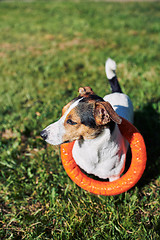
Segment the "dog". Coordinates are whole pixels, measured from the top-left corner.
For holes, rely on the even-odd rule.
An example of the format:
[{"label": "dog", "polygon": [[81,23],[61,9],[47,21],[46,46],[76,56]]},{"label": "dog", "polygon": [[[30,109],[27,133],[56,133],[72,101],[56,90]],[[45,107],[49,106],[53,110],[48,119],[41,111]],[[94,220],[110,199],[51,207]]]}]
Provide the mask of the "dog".
[{"label": "dog", "polygon": [[118,179],[124,170],[127,150],[129,144],[128,143],[121,134],[118,126],[122,121],[121,116],[132,123],[133,121],[133,106],[129,97],[122,92],[121,88],[116,75],[116,65],[115,61],[109,58],[105,64],[105,71],[113,93],[107,95],[103,98],[96,95],[90,87],[79,87],[79,95],[62,108],[62,116],[58,121],[47,126],[40,134],[43,139],[48,143],[54,145],[58,145],[69,142],[75,141],[72,151],[73,158],[78,166],[87,173],[95,176],[101,179],[107,179],[111,182]]}]

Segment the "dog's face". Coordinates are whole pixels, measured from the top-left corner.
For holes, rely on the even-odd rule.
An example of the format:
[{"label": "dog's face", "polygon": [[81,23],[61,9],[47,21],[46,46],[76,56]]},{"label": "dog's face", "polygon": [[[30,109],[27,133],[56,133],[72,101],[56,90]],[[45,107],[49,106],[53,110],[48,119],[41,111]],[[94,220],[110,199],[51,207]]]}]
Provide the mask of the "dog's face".
[{"label": "dog's face", "polygon": [[59,145],[66,142],[70,142],[75,140],[86,139],[92,139],[99,135],[104,128],[112,121],[118,124],[121,124],[121,119],[116,113],[108,102],[106,102],[101,98],[94,94],[94,93],[90,87],[79,88],[79,96],[71,101],[67,105],[63,107],[62,112],[62,117],[56,122],[50,125],[44,129],[41,133],[42,138],[47,142],[53,145]]}]

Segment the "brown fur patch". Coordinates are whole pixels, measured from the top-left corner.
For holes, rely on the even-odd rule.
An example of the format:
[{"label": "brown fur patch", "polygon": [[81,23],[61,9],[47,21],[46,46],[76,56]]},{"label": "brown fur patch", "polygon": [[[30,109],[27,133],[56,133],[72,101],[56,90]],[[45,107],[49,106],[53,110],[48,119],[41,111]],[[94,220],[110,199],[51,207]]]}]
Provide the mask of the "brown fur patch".
[{"label": "brown fur patch", "polygon": [[79,90],[79,96],[86,97],[87,97],[92,94],[94,94],[93,90],[91,88],[87,86],[88,87],[80,87]]},{"label": "brown fur patch", "polygon": [[[63,141],[72,141],[82,139],[91,139],[95,138],[100,131],[100,128],[97,127],[96,129],[92,128],[88,127],[90,126],[85,126],[85,125],[81,123],[81,119],[78,113],[77,108],[75,108],[71,110],[71,111],[67,116],[64,123],[65,131],[65,135],[63,137]],[[76,123],[75,125],[68,124],[67,121],[69,119]]]},{"label": "brown fur patch", "polygon": [[[72,109],[66,117],[64,124],[65,130],[65,136],[64,134],[63,139],[64,143],[66,141],[71,141],[79,139],[79,134],[78,130],[81,124],[80,118],[77,113],[75,109],[76,108]],[[77,124],[73,125],[72,125],[66,122],[69,120],[69,119]]]},{"label": "brown fur patch", "polygon": [[115,112],[113,108],[109,102],[98,102],[97,104],[96,102],[95,115],[94,113],[95,117],[95,118],[97,125],[105,125],[112,120],[113,121],[118,124],[121,124],[121,120],[122,121],[119,115]]},{"label": "brown fur patch", "polygon": [[71,102],[68,103],[68,104],[63,107],[62,112],[62,117],[64,114],[69,108],[71,104]]}]

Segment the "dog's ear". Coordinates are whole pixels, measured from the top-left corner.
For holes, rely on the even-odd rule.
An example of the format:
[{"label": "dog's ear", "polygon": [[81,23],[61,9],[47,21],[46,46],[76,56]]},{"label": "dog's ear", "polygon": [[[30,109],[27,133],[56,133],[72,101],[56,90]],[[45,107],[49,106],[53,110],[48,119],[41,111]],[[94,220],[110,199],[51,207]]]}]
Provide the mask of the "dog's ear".
[{"label": "dog's ear", "polygon": [[96,102],[95,106],[94,115],[96,123],[98,126],[101,125],[105,125],[111,121],[111,120],[118,124],[121,124],[122,120],[120,117],[114,110],[109,102],[105,102],[105,101],[103,102]]},{"label": "dog's ear", "polygon": [[87,97],[92,94],[94,94],[93,90],[89,87],[88,86],[86,87],[80,87],[78,93],[79,91],[79,96],[82,97]]}]

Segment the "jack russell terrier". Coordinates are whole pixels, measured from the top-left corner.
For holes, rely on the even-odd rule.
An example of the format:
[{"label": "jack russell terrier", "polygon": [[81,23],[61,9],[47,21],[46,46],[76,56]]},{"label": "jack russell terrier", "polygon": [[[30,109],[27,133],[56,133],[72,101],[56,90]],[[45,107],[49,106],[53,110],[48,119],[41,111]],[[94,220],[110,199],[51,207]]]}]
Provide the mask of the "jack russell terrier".
[{"label": "jack russell terrier", "polygon": [[122,117],[133,123],[133,106],[131,101],[128,96],[123,93],[118,82],[115,72],[116,68],[116,63],[110,58],[106,61],[105,68],[106,74],[112,90],[112,93],[102,98],[95,94],[90,87],[79,88],[79,96],[75,98],[65,106],[62,108],[62,116],[58,121],[47,126],[40,134],[43,139],[48,143],[54,145],[59,145],[63,143],[75,141],[72,151],[73,157],[77,165],[83,170],[88,173],[96,176],[102,179],[109,179],[110,182],[118,179],[124,170],[128,143],[121,134],[118,125],[121,124],[121,117]]}]

